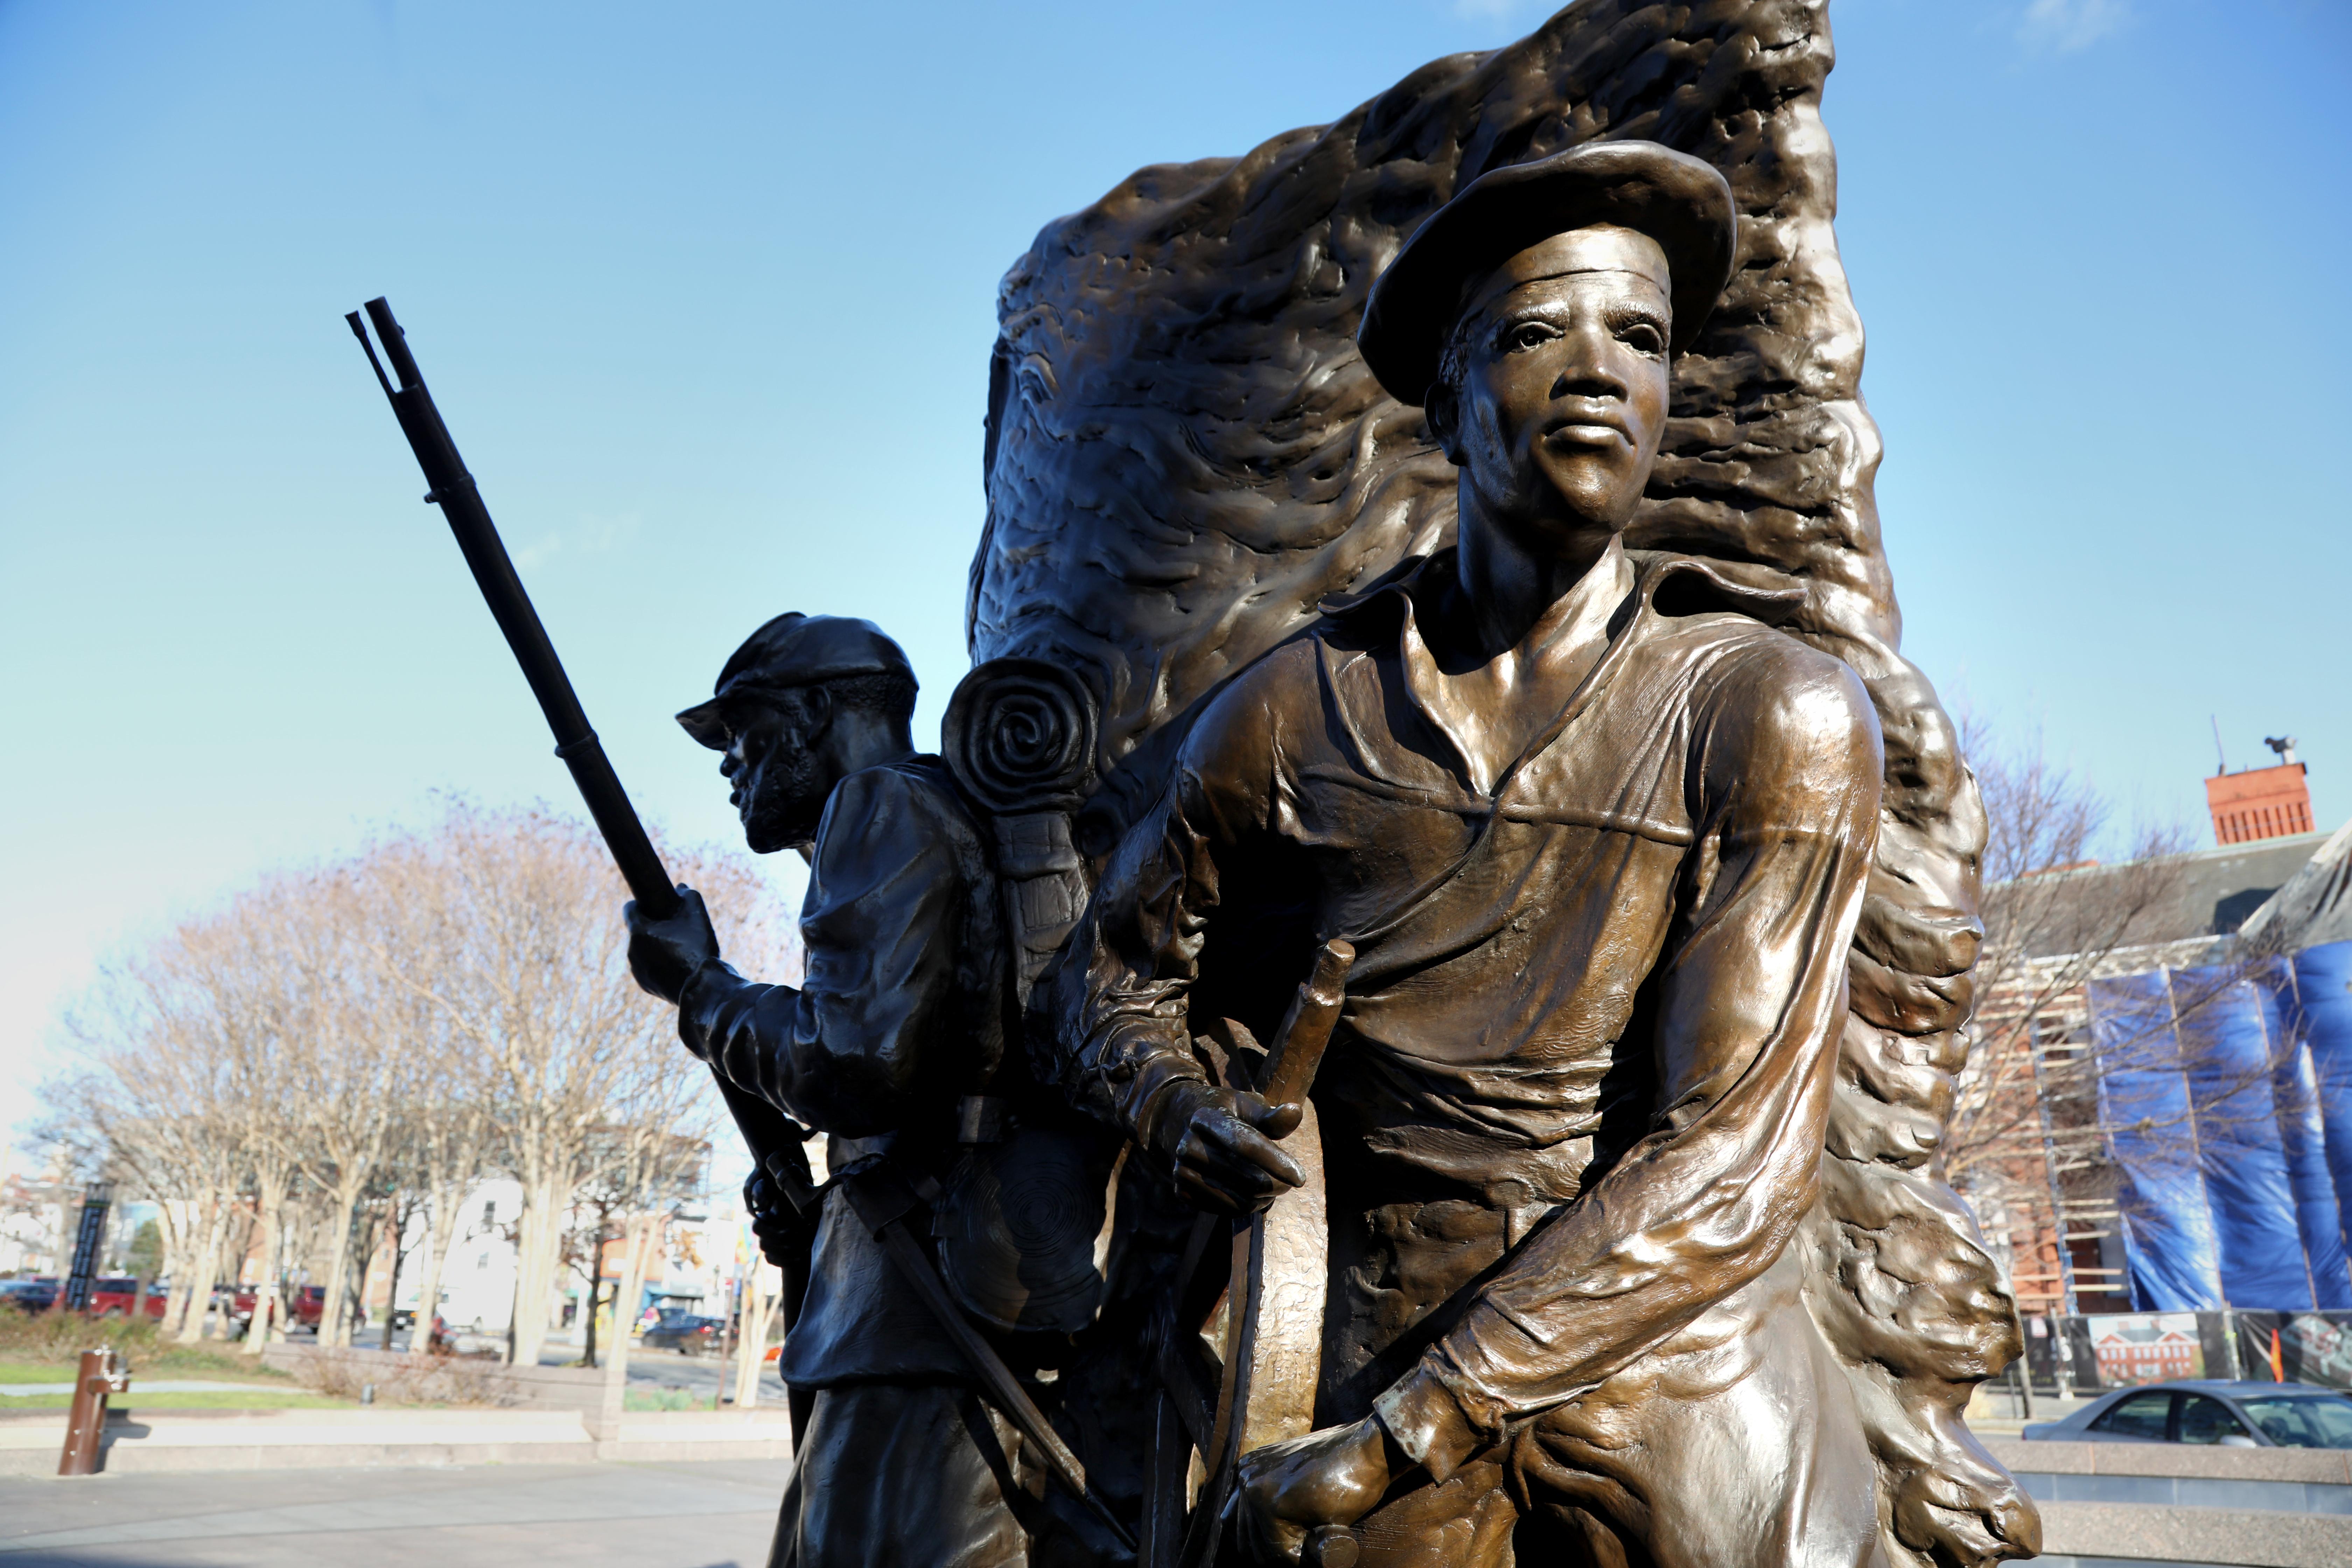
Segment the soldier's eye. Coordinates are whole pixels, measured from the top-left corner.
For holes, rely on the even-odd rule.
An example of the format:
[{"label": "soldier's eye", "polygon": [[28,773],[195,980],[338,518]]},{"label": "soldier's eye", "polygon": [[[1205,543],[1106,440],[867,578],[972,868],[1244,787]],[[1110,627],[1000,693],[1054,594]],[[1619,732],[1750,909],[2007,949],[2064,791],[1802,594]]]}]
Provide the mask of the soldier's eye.
[{"label": "soldier's eye", "polygon": [[1510,330],[1506,338],[1506,346],[1512,351],[1529,350],[1557,335],[1550,328],[1541,322],[1521,322]]},{"label": "soldier's eye", "polygon": [[1637,321],[1630,324],[1619,333],[1621,340],[1642,353],[1653,355],[1663,353],[1665,347],[1664,337],[1654,324]]}]

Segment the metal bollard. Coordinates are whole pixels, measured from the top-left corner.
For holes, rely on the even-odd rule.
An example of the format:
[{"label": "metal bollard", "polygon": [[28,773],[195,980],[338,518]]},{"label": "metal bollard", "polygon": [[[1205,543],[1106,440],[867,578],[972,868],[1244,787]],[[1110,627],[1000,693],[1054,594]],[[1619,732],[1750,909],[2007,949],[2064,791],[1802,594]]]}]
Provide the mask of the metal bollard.
[{"label": "metal bollard", "polygon": [[61,1477],[89,1476],[98,1472],[100,1443],[110,1395],[129,1392],[131,1371],[113,1350],[94,1350],[82,1352],[68,1416],[68,1426],[58,1474]]}]

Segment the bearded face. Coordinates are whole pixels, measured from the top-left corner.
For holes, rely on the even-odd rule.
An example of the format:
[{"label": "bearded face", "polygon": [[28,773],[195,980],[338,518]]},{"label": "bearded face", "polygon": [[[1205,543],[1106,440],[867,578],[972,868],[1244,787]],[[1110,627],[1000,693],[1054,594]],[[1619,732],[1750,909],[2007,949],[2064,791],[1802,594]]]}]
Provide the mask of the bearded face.
[{"label": "bearded face", "polygon": [[819,754],[818,739],[826,705],[821,689],[795,688],[748,697],[727,715],[730,739],[720,763],[751,850],[761,855],[813,844],[829,793],[829,779]]}]

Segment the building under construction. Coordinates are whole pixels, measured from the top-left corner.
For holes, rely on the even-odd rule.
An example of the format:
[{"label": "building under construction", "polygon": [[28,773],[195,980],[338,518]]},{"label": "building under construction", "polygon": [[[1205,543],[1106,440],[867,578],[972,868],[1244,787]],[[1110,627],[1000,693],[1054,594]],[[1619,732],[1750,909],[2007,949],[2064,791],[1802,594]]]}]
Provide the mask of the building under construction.
[{"label": "building under construction", "polygon": [[2071,866],[1990,888],[1976,1049],[1953,1116],[1948,1170],[2009,1268],[2021,1311],[2041,1314],[2249,1310],[2284,1312],[2352,1310],[2352,826],[2330,835],[2314,833],[2305,771],[2284,741],[2281,765],[2210,778],[2216,848],[2113,866]]}]

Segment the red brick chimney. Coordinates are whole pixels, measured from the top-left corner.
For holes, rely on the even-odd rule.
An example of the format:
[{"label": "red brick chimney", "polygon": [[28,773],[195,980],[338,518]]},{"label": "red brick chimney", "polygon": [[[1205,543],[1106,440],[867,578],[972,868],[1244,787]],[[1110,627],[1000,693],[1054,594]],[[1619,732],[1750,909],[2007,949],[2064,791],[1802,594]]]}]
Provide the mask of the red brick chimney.
[{"label": "red brick chimney", "polygon": [[2283,760],[2278,766],[2220,773],[2205,780],[2216,843],[2224,846],[2314,831],[2314,824],[2305,765],[2295,759],[2294,737],[2270,739],[2266,742]]}]

